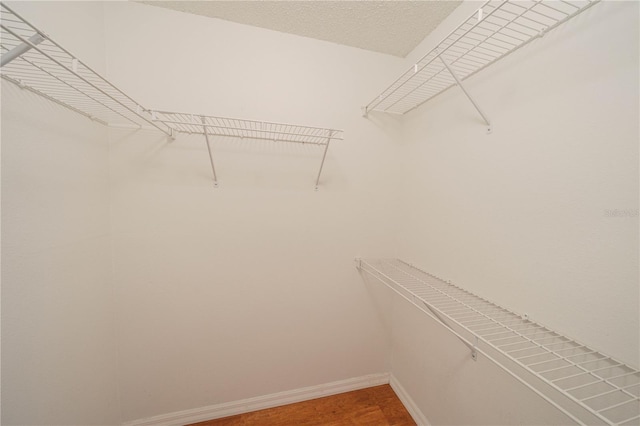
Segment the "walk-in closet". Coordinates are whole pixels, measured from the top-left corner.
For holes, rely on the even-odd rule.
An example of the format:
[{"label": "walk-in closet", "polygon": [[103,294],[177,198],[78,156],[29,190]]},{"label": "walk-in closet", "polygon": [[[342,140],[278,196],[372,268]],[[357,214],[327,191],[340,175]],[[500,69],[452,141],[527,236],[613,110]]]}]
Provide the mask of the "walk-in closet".
[{"label": "walk-in closet", "polygon": [[[219,424],[514,425],[640,425],[640,282],[639,278],[640,2],[603,0],[311,1],[5,1],[1,2],[1,425],[67,425],[178,426],[219,419]],[[303,402],[307,418],[283,412],[273,424],[251,413]],[[341,420],[326,420],[350,400],[361,412]],[[335,409],[323,402],[336,395]]]}]

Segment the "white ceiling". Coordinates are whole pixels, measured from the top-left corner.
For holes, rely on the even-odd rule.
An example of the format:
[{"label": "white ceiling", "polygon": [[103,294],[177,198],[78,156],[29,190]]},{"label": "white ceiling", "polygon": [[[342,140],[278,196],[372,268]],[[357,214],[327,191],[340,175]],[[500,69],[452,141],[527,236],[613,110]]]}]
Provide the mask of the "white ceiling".
[{"label": "white ceiling", "polygon": [[447,16],[459,5],[462,1],[407,1],[403,0],[383,1],[360,0],[356,1],[318,1],[314,0],[296,1],[246,1],[140,1],[144,3],[189,13],[201,15],[332,42],[397,56],[404,57],[414,48]]}]

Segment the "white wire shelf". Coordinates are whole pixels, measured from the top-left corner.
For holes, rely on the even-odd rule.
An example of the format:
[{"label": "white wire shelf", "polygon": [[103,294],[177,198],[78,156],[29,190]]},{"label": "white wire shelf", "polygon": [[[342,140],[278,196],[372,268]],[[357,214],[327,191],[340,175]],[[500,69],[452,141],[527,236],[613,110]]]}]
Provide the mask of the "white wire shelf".
[{"label": "white wire shelf", "polygon": [[[432,98],[456,84],[462,85],[462,81],[539,37],[589,8],[600,0],[489,0],[450,33],[431,50],[364,107],[365,116],[369,111],[379,111],[397,114],[404,114],[418,107]],[[488,124],[488,120],[474,102],[475,106]]]},{"label": "white wire shelf", "polygon": [[0,47],[2,58],[1,76],[5,79],[105,125],[132,125],[137,126],[150,125],[167,134],[171,133],[164,124],[153,122],[148,111],[80,60],[50,38],[2,2],[0,20]]},{"label": "white wire shelf", "polygon": [[218,185],[209,136],[222,136],[321,145],[325,147],[316,182],[317,191],[330,140],[343,140],[343,130],[231,118],[170,112],[153,111],[142,106],[61,46],[5,4],[0,2],[0,45],[1,63],[0,74],[4,79],[104,125],[113,126],[153,127],[174,138],[177,133],[200,134],[205,136],[213,173],[214,185]]},{"label": "white wire shelf", "polygon": [[331,140],[343,140],[343,130],[331,129],[279,123],[222,117],[163,111],[151,111],[152,119],[161,123],[173,131],[191,134],[199,134],[205,137],[208,152],[214,180],[214,186],[218,187],[218,180],[211,145],[210,136],[218,136],[262,140],[319,145],[323,145],[324,149],[322,159],[315,183],[315,189],[318,190],[321,175],[326,158],[328,148]]},{"label": "white wire shelf", "polygon": [[191,134],[205,134],[205,127],[209,135],[233,137],[252,139],[322,145],[326,145],[331,140],[343,140],[343,134],[342,130],[260,121],[232,118],[163,111],[152,111],[153,118],[176,131]]},{"label": "white wire shelf", "polygon": [[580,424],[636,425],[640,424],[640,371],[633,368],[545,327],[406,263],[400,260],[374,260],[356,259],[358,269],[383,283],[405,299],[444,325],[470,347],[474,360],[476,351],[490,359]]}]

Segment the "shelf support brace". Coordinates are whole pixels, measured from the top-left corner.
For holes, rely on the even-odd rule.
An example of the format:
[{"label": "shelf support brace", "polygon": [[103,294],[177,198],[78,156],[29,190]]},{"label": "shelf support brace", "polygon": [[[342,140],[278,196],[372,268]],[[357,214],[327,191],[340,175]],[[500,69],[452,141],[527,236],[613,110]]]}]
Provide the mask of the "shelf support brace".
[{"label": "shelf support brace", "polygon": [[[364,267],[362,263],[367,264],[360,257],[355,258],[356,267],[360,273],[367,273],[380,281],[397,294],[420,309],[422,310],[418,301],[422,302],[422,303],[426,309],[422,311],[440,323],[450,331],[466,346],[471,350],[471,357],[473,361],[477,361],[477,357],[478,351],[477,347],[478,341],[478,336],[474,333],[471,334],[475,339],[474,343],[472,343],[455,330],[441,315],[437,309],[427,302],[416,296],[415,294],[408,296],[395,287],[398,286],[390,284],[393,280],[380,272],[372,268],[376,273],[369,270]],[[412,267],[412,265],[406,264]]]},{"label": "shelf support brace", "polygon": [[201,120],[203,125],[203,129],[209,156],[213,174],[214,182],[214,187],[216,188],[218,187],[218,183],[217,178],[215,167],[211,149],[209,137],[206,124],[206,120],[204,116],[201,116]]},{"label": "shelf support brace", "polygon": [[36,33],[27,40],[32,44],[22,43],[9,51],[3,54],[0,61],[0,67],[3,67],[12,61],[28,51],[32,48],[32,45],[37,45],[46,39],[42,34]]},{"label": "shelf support brace", "polygon": [[487,132],[488,134],[492,132],[492,127],[490,121],[475,101],[466,89],[462,82],[454,71],[450,66],[444,59],[442,55],[440,55],[439,58],[444,65],[455,80],[457,85],[459,86],[469,100],[473,105],[487,125]]},{"label": "shelf support brace", "polygon": [[323,155],[320,167],[317,177],[315,187],[315,191],[318,191],[319,187],[319,182],[325,160],[330,142],[333,135],[333,130],[329,130],[329,136],[328,136]]},{"label": "shelf support brace", "polygon": [[436,309],[435,309],[429,304],[423,300],[421,300],[424,305],[437,320],[454,333],[455,336],[466,346],[471,350],[471,358],[475,361],[477,361],[477,347],[478,337],[474,335],[476,341],[472,344],[458,334],[441,316]]}]

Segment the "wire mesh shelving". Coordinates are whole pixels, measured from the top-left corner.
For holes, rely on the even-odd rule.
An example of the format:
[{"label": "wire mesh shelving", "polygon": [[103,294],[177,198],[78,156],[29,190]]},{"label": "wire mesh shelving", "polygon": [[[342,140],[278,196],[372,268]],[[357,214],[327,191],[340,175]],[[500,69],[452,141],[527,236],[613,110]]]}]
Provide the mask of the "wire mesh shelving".
[{"label": "wire mesh shelving", "polygon": [[50,38],[2,2],[1,6],[0,37],[0,46],[2,57],[1,74],[3,78],[87,117],[105,125],[115,125],[152,126],[168,135],[171,131],[162,124],[153,122],[147,110],[79,59]]},{"label": "wire mesh shelving", "polygon": [[404,114],[418,107],[452,86],[459,85],[490,128],[490,121],[464,87],[464,80],[536,39],[596,4],[600,0],[489,0],[451,32],[430,51],[406,71],[363,108],[365,117],[371,110],[397,114]]},{"label": "wire mesh shelving", "polygon": [[179,133],[200,134],[205,136],[215,184],[218,184],[210,141],[211,136],[223,136],[321,145],[325,146],[316,183],[317,190],[330,141],[343,139],[343,130],[231,118],[156,111],[144,107],[49,37],[4,3],[0,3],[0,30],[1,77],[6,80],[104,125],[115,126],[152,127],[173,138]]},{"label": "wire mesh shelving", "polygon": [[151,111],[152,119],[156,120],[171,129],[178,132],[203,135],[205,138],[214,177],[214,186],[218,185],[217,177],[210,140],[210,136],[217,136],[296,143],[318,145],[324,146],[322,159],[315,184],[317,191],[329,144],[333,140],[343,140],[343,130],[313,127],[280,123],[231,118],[164,111]]},{"label": "wire mesh shelving", "polygon": [[355,259],[359,271],[375,278],[450,330],[471,349],[471,358],[475,359],[478,352],[494,362],[580,424],[636,425],[640,423],[640,371],[629,366],[574,340],[419,269],[398,259]]}]

